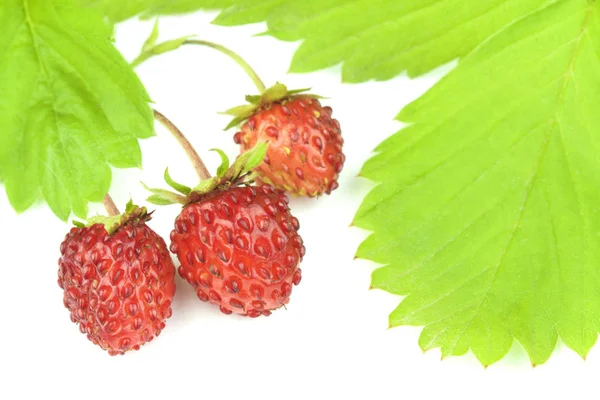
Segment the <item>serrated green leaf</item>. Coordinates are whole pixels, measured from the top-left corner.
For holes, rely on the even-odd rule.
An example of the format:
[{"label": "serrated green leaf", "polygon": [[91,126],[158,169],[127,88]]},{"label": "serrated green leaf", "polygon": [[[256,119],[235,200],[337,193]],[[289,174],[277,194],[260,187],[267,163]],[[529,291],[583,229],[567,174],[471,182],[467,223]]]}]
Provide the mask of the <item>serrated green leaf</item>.
[{"label": "serrated green leaf", "polygon": [[229,159],[225,152],[219,149],[214,148],[209,151],[214,151],[218,153],[221,159],[221,163],[217,169],[217,176],[220,177],[224,176],[225,173],[229,167],[230,163]]},{"label": "serrated green leaf", "polygon": [[95,10],[110,18],[113,22],[120,22],[139,15],[143,18],[149,18],[161,15],[171,15],[182,14],[192,12],[200,9],[211,10],[219,9],[233,5],[237,0],[171,0],[167,1],[163,0],[77,0],[78,4],[83,7],[87,7]]},{"label": "serrated green leaf", "polygon": [[[291,72],[309,72],[333,66],[342,63],[342,79],[348,82],[361,82],[373,79],[386,81],[406,70],[410,76],[417,76],[455,59],[466,55],[482,42],[497,33],[507,25],[557,0],[420,0],[303,0],[211,0],[135,1],[123,11],[120,0],[106,0],[93,2],[104,12],[118,21],[140,13],[146,17],[177,14],[203,9],[218,9],[223,10],[213,22],[225,26],[240,25],[267,21],[268,34],[285,41],[303,41],[295,54],[290,68]],[[91,0],[78,0],[89,4]]]},{"label": "serrated green leaf", "polygon": [[141,154],[137,139],[153,136],[152,116],[147,93],[135,74],[110,41],[112,30],[100,15],[75,7],[69,0],[7,0],[0,7],[0,24],[3,30],[0,41],[0,81],[4,82],[0,94],[0,164],[8,197],[15,210],[21,213],[42,197],[58,217],[66,221],[72,211],[81,218],[87,217],[87,205],[89,201],[101,201],[111,182],[110,165],[121,168],[140,167]]},{"label": "serrated green leaf", "polygon": [[600,327],[600,185],[600,105],[597,100],[600,92],[600,3],[583,0],[559,1],[515,23],[481,46],[435,87],[403,110],[398,119],[412,124],[379,146],[377,155],[365,165],[361,175],[380,183],[366,198],[355,216],[355,225],[374,232],[360,247],[356,255],[386,265],[373,273],[371,286],[407,296],[390,316],[390,325],[424,325],[419,345],[426,349],[440,347],[443,356],[459,355],[471,350],[485,366],[505,356],[515,338],[525,347],[534,365],[546,362],[559,338],[584,357],[596,341]]},{"label": "serrated green leaf", "polygon": [[185,195],[187,195],[191,192],[191,188],[185,185],[179,183],[173,180],[168,171],[168,168],[166,168],[164,174],[164,178],[167,184],[172,188]]}]

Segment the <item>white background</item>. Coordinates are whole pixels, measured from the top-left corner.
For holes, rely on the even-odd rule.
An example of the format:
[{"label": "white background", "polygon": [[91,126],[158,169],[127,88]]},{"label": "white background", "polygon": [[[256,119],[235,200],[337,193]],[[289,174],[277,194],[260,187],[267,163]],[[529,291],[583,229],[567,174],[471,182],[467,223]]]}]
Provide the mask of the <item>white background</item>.
[{"label": "white background", "polygon": [[[263,24],[234,28],[211,26],[212,13],[198,13],[183,17],[161,19],[161,41],[193,33],[233,48],[255,67],[267,85],[280,80],[292,88],[312,87],[314,92],[331,98],[323,103],[333,106],[334,115],[342,124],[347,160],[337,191],[318,200],[291,199],[292,212],[299,218],[307,253],[302,265],[303,281],[294,291],[289,306],[267,318],[251,319],[221,314],[216,307],[198,301],[192,288],[178,277],[172,317],[160,337],[136,352],[114,358],[90,343],[70,320],[56,279],[60,243],[69,228],[42,205],[18,216],[11,209],[3,193],[0,197],[0,246],[2,250],[0,294],[0,399],[40,398],[81,399],[168,399],[187,398],[221,399],[390,398],[433,398],[492,399],[548,397],[598,398],[595,382],[600,372],[600,345],[593,349],[585,362],[561,344],[548,363],[532,369],[523,350],[516,344],[506,358],[485,370],[471,354],[441,361],[438,349],[423,354],[417,344],[420,327],[387,328],[387,316],[401,299],[384,292],[368,290],[373,263],[353,259],[356,248],[368,233],[349,227],[355,211],[372,184],[356,176],[374,147],[401,126],[393,119],[402,106],[415,99],[449,70],[449,66],[414,81],[402,76],[388,82],[341,85],[339,67],[312,74],[288,75],[287,68],[298,43],[283,43],[269,37],[251,37],[265,29]],[[219,146],[233,158],[238,150],[232,140],[233,131],[222,132],[229,118],[216,113],[243,102],[243,95],[255,92],[251,82],[234,62],[212,49],[190,46],[148,62],[137,69],[158,108],[185,132],[213,172],[218,164],[218,156],[207,149]],[[178,144],[160,127],[156,137],[142,142],[143,170],[117,170],[111,192],[121,209],[130,197],[140,204],[146,196],[138,181],[163,187],[162,174],[167,165],[175,179],[192,186],[197,180]],[[134,21],[119,25],[116,44],[129,60],[135,58],[153,23]],[[179,207],[161,207],[149,225],[167,239]]]}]

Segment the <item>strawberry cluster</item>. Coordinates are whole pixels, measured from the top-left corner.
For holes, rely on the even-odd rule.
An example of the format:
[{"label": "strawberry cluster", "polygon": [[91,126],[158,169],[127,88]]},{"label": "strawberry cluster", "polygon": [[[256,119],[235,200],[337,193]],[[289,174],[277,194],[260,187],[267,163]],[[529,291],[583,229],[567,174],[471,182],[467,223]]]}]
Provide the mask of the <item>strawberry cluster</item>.
[{"label": "strawberry cluster", "polygon": [[200,300],[214,304],[225,314],[236,314],[253,318],[267,316],[289,302],[293,287],[301,282],[300,264],[305,254],[299,221],[291,213],[286,193],[314,197],[330,193],[338,187],[338,178],[345,161],[340,125],[332,116],[332,108],[321,106],[318,96],[304,94],[305,90],[289,90],[278,83],[257,96],[247,96],[248,104],[227,111],[235,117],[229,127],[238,127],[234,140],[241,146],[241,152],[231,166],[226,155],[218,149],[222,162],[215,176],[210,176],[196,153],[181,133],[166,117],[155,111],[155,115],[178,139],[192,160],[201,180],[196,186],[191,187],[175,182],[165,170],[165,181],[175,192],[162,189],[149,189],[148,202],[159,205],[179,203],[182,207],[170,236],[170,246],[146,224],[152,218],[145,208],[128,203],[125,213],[112,212],[112,216],[91,218],[86,225],[78,223],[66,236],[60,248],[58,283],[64,293],[64,305],[70,311],[71,319],[92,342],[113,355],[137,349],[160,334],[172,312],[171,307],[175,292],[175,266],[170,257],[169,248],[179,261],[178,274],[193,286]]}]

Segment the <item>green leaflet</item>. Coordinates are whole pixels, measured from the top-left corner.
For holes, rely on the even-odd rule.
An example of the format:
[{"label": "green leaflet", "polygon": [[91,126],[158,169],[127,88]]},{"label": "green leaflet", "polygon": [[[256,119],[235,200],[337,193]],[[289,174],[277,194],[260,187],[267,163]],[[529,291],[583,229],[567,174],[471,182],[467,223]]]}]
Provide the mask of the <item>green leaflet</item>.
[{"label": "green leaflet", "polygon": [[111,43],[111,27],[98,15],[75,7],[70,0],[5,0],[0,7],[0,26],[4,27],[0,40],[0,81],[5,83],[0,90],[0,167],[8,197],[13,207],[21,213],[42,197],[58,217],[66,221],[72,211],[81,218],[86,218],[88,201],[101,201],[110,186],[111,176],[110,165],[122,168],[141,166],[141,155],[137,139],[153,136],[153,120],[147,93],[133,71]]},{"label": "green leaflet", "polygon": [[201,9],[209,10],[226,8],[237,2],[233,0],[130,0],[76,0],[80,6],[90,8],[96,10],[115,22],[121,22],[140,14],[144,19],[160,15],[170,15],[187,13]]},{"label": "green leaflet", "polygon": [[127,7],[123,7],[123,0],[77,0],[86,4],[93,3],[107,15],[117,20],[122,20],[141,13],[145,17],[188,12],[201,9],[219,9],[223,10],[213,23],[229,26],[267,21],[267,33],[281,40],[302,42],[295,55],[290,68],[291,72],[310,72],[342,63],[342,79],[346,82],[361,82],[373,79],[380,80],[390,79],[406,70],[410,76],[417,76],[452,60],[467,54],[483,41],[510,23],[542,7],[559,0],[352,0],[195,0],[151,1],[131,0],[126,1]]},{"label": "green leaflet", "polygon": [[424,350],[440,346],[443,356],[459,355],[471,350],[485,366],[503,358],[516,338],[526,349],[534,365],[543,363],[549,358],[559,336],[571,348],[584,357],[596,341],[600,325],[600,140],[600,10],[597,1],[565,0],[549,6],[515,23],[481,46],[435,87],[401,112],[398,119],[412,124],[377,147],[378,154],[365,165],[361,175],[380,183],[367,197],[356,215],[355,225],[375,232],[360,247],[356,256],[387,264],[373,273],[371,286],[407,296],[390,316],[390,325],[425,325],[419,342]]}]

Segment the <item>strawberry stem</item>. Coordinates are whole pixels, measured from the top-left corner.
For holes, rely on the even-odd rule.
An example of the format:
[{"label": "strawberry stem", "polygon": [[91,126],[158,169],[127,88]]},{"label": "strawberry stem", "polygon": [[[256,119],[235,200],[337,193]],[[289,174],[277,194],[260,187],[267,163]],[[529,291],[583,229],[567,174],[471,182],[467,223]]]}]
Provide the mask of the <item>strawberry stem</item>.
[{"label": "strawberry stem", "polygon": [[233,51],[221,45],[211,42],[198,39],[187,39],[181,44],[186,45],[200,45],[209,47],[219,51],[223,53],[231,58],[243,69],[253,82],[260,94],[262,94],[266,89],[265,85],[256,72],[243,58]]},{"label": "strawberry stem", "polygon": [[109,217],[116,216],[120,214],[120,212],[118,209],[111,196],[107,193],[104,198],[103,203],[107,213]]},{"label": "strawberry stem", "polygon": [[184,45],[199,45],[209,47],[218,51],[228,56],[232,59],[243,69],[253,82],[260,94],[262,94],[266,91],[266,87],[254,69],[239,55],[233,51],[219,44],[203,40],[185,37],[147,46],[145,45],[141,52],[130,64],[134,68],[151,58],[158,55],[175,50]]},{"label": "strawberry stem", "polygon": [[153,110],[155,119],[163,125],[173,136],[175,138],[186,153],[192,164],[198,176],[202,180],[209,179],[211,176],[205,165],[200,157],[186,137],[166,116],[155,110]]}]

